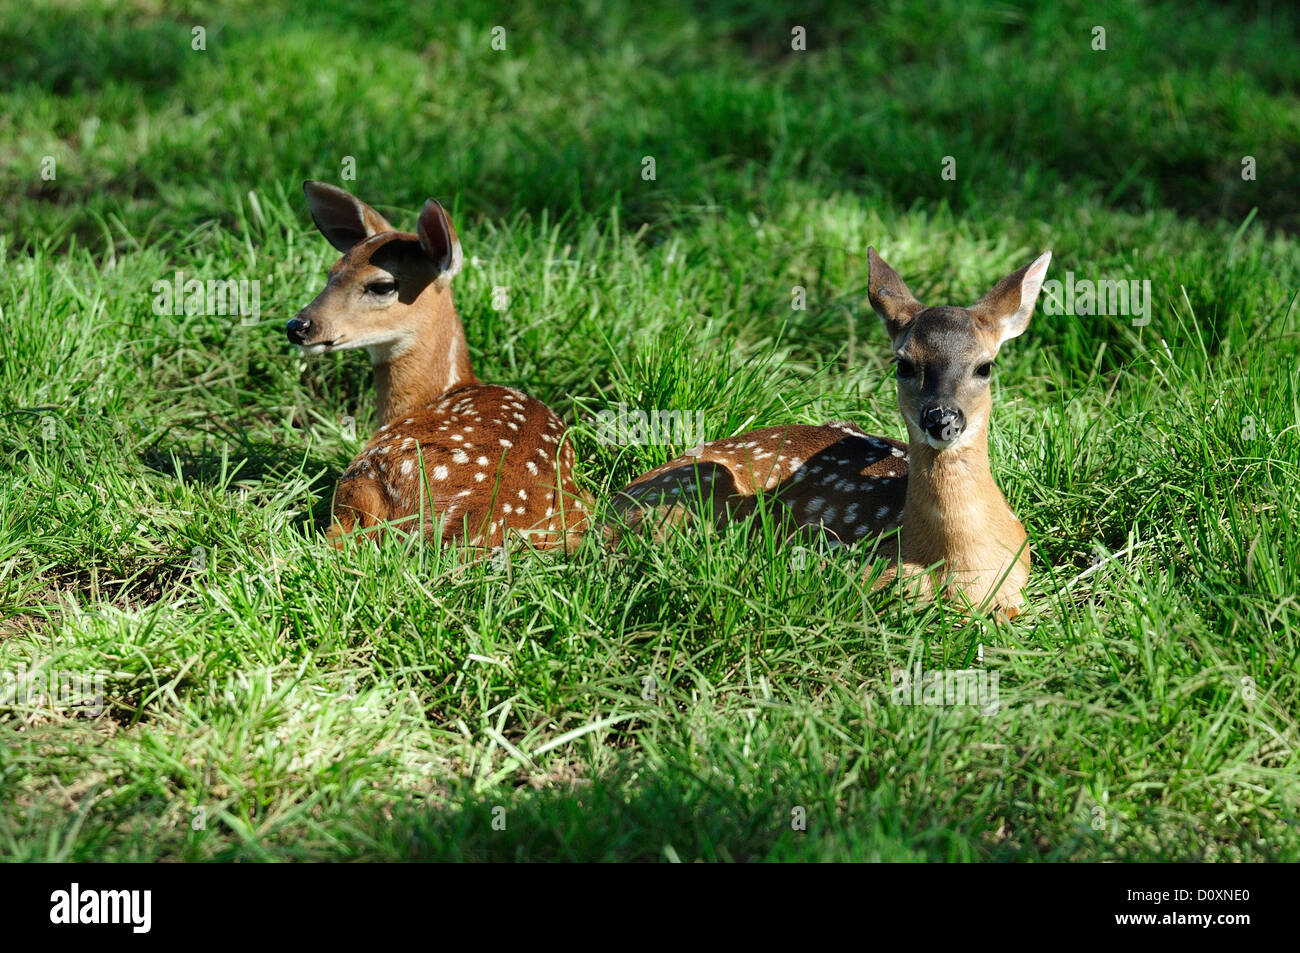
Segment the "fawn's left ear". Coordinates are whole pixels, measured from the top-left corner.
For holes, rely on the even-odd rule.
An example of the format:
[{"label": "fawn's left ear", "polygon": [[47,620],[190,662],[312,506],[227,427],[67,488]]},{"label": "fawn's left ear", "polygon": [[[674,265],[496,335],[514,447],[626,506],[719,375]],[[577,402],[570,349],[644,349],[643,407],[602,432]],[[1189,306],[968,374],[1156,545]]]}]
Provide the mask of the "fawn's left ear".
[{"label": "fawn's left ear", "polygon": [[463,255],[458,237],[445,210],[436,200],[428,199],[418,220],[418,234],[420,245],[433,262],[438,271],[438,279],[448,284],[463,267]]},{"label": "fawn's left ear", "polygon": [[1004,278],[976,304],[969,309],[981,324],[990,325],[998,337],[999,345],[1007,340],[1018,336],[1026,330],[1051,260],[1051,252],[1047,251],[1030,264],[1019,269]]}]

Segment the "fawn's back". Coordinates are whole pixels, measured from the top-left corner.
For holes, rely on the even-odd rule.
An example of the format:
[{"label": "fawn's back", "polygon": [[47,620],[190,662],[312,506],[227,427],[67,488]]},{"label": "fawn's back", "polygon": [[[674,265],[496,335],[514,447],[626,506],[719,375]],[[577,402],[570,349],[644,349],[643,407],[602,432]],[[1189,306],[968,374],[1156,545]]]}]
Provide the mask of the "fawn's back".
[{"label": "fawn's back", "polygon": [[359,514],[362,527],[374,525],[378,520],[421,519],[427,528],[440,519],[444,538],[462,539],[474,546],[501,546],[510,530],[542,548],[568,543],[585,526],[586,508],[572,474],[575,453],[564,439],[565,426],[544,404],[514,389],[473,383],[451,391],[408,416],[383,424],[341,478],[336,499],[336,518],[339,533],[350,531],[349,514]]},{"label": "fawn's back", "polygon": [[629,527],[644,526],[647,519],[661,526],[678,524],[703,502],[716,525],[752,515],[762,499],[768,502],[782,532],[807,538],[812,527],[839,545],[851,545],[895,530],[902,521],[907,482],[908,462],[906,444],[868,435],[851,423],[833,422],[823,426],[784,426],[754,430],[735,437],[706,443],[692,451],[638,477],[615,498],[614,510]]}]

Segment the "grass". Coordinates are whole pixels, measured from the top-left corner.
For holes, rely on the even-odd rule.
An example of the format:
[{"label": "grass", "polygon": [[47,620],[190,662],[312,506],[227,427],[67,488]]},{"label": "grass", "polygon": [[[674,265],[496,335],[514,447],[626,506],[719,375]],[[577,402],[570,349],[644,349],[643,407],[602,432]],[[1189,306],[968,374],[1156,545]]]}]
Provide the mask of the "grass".
[{"label": "grass", "polygon": [[[89,719],[39,701],[0,707],[0,852],[9,859],[1300,860],[1300,529],[1300,350],[1297,346],[1300,44],[1289,8],[1195,3],[814,4],[797,14],[760,4],[605,5],[566,12],[526,3],[506,15],[476,4],[67,2],[0,13],[0,186],[9,198],[0,245],[0,671],[101,673],[106,711]],[[703,411],[710,439],[762,425],[850,418],[873,432],[902,437],[880,324],[865,303],[866,247],[874,243],[925,302],[967,302],[1050,246],[1053,276],[1150,280],[1152,317],[1039,315],[998,360],[991,445],[996,477],[1030,533],[1036,556],[1025,617],[1003,626],[869,592],[867,559],[851,552],[798,569],[762,523],[567,557],[515,554],[486,561],[397,539],[337,554],[315,532],[338,475],[365,440],[374,400],[366,361],[353,353],[307,362],[286,344],[282,323],[317,292],[334,253],[310,225],[297,185],[307,177],[340,182],[408,227],[428,195],[447,203],[471,261],[455,286],[478,375],[546,399],[573,426],[584,484],[600,499],[684,447],[611,447],[595,440],[594,414],[611,406]],[[913,665],[998,672],[999,710],[892,704],[890,671]],[[153,284],[174,275],[260,280],[262,318],[153,313]],[[807,52],[789,49],[796,25],[807,27]],[[1091,49],[1096,24],[1107,26],[1107,51]]]}]

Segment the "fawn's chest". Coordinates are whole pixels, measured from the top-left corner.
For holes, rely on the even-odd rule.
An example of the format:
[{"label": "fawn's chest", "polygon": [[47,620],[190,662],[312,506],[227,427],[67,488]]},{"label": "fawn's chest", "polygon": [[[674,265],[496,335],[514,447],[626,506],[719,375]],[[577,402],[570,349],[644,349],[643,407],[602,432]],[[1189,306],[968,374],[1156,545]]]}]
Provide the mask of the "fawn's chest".
[{"label": "fawn's chest", "polygon": [[1024,529],[980,459],[953,460],[936,467],[916,468],[911,475],[901,536],[901,559],[909,574],[942,564],[940,572],[977,602],[996,592],[1000,601],[1014,606],[1028,577],[1029,553]]}]

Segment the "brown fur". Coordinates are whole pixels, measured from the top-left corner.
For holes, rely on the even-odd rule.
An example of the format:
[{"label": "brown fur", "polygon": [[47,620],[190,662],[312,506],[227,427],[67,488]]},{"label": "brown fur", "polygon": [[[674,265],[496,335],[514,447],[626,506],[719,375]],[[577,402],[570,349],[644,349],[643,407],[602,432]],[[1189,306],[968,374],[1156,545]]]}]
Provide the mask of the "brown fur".
[{"label": "brown fur", "polygon": [[[964,600],[978,608],[991,608],[1011,618],[1018,613],[1029,571],[1030,553],[1024,529],[991,476],[987,444],[992,405],[987,371],[1005,341],[1025,331],[1050,258],[1050,253],[1008,275],[972,308],[926,307],[916,300],[898,275],[870,248],[869,299],[885,325],[899,365],[898,400],[908,430],[911,468],[897,575],[919,595],[932,595],[936,588],[948,598]],[[961,409],[965,420],[963,432],[946,446],[936,447],[921,421],[926,408],[940,404]]]},{"label": "brown fur", "polygon": [[[918,597],[944,596],[1011,617],[1018,613],[1031,562],[1026,533],[991,476],[986,442],[992,407],[988,379],[1001,343],[1025,331],[1051,253],[1006,277],[972,308],[926,307],[916,300],[896,273],[869,248],[869,297],[884,323],[900,365],[898,401],[909,432],[909,445],[867,435],[851,425],[768,428],[709,443],[635,479],[618,497],[614,508],[628,526],[645,525],[653,512],[659,527],[681,522],[688,502],[698,495],[711,505],[715,523],[744,518],[755,510],[760,489],[794,537],[816,532],[846,544],[865,539],[878,546],[882,535],[900,527],[897,545],[885,549],[895,560],[884,581],[898,578]],[[960,410],[965,425],[953,439],[936,439],[923,425],[926,409],[941,406]]]},{"label": "brown fur", "polygon": [[703,498],[710,506],[715,524],[748,517],[757,509],[759,490],[789,535],[809,536],[801,530],[815,524],[831,539],[844,545],[875,539],[897,528],[901,517],[908,467],[905,444],[867,435],[851,423],[835,422],[822,426],[791,426],[760,429],[732,438],[710,442],[635,479],[615,498],[614,509],[629,526],[640,526],[652,512],[660,527],[680,523],[693,500]]},{"label": "brown fur", "polygon": [[[329,536],[337,542],[352,532],[374,533],[386,522],[434,536],[440,523],[443,539],[490,547],[502,545],[512,531],[540,547],[574,546],[587,525],[589,502],[573,479],[574,454],[561,421],[542,403],[514,389],[482,384],[472,371],[460,318],[453,304],[450,283],[460,265],[459,241],[442,207],[430,200],[421,216],[419,234],[398,233],[375,211],[338,188],[309,182],[305,187],[317,226],[344,255],[331,269],[327,287],[294,320],[308,322],[296,341],[312,352],[365,347],[372,355],[381,426],[338,481]],[[394,281],[397,290],[382,295],[366,290]]]}]

